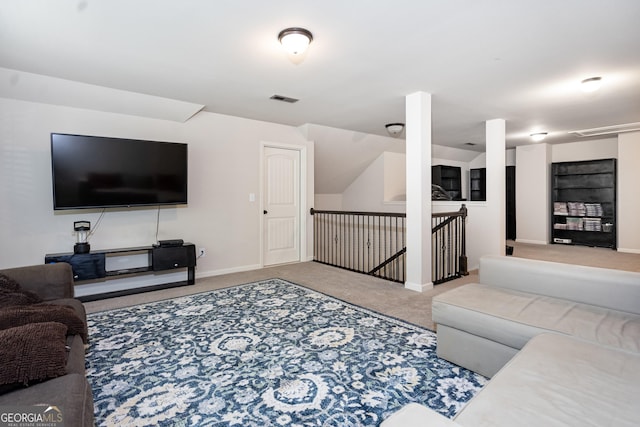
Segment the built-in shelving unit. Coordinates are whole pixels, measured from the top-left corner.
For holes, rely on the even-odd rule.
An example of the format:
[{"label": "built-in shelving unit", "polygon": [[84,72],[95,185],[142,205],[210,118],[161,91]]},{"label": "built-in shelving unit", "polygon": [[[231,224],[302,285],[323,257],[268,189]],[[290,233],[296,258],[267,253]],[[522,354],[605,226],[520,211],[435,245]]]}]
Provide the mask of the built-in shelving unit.
[{"label": "built-in shelving unit", "polygon": [[460,167],[441,165],[432,166],[432,184],[441,186],[451,196],[453,200],[462,200],[461,169]]},{"label": "built-in shelving unit", "polygon": [[470,201],[486,201],[486,168],[479,168],[475,169],[470,169]]},{"label": "built-in shelving unit", "polygon": [[617,249],[616,216],[616,159],[610,159],[585,161],[552,163],[552,202],[551,223],[552,243],[571,244],[610,248]]}]

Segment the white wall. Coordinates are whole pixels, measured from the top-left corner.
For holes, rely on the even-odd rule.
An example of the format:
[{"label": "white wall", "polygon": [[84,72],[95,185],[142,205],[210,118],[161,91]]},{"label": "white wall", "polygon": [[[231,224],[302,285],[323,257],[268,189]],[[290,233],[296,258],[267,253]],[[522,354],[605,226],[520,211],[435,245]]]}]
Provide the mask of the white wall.
[{"label": "white wall", "polygon": [[605,159],[614,158],[618,158],[618,141],[616,137],[610,138],[583,141],[568,143],[551,145],[552,153],[552,162],[579,161]]},{"label": "white wall", "polygon": [[[198,260],[197,275],[202,276],[260,267],[261,252],[259,231],[262,212],[259,196],[254,203],[249,201],[250,192],[260,196],[260,141],[282,143],[307,147],[307,212],[313,205],[314,166],[313,144],[305,139],[298,129],[288,126],[208,113],[200,113],[185,123],[100,112],[4,99],[0,99],[0,225],[0,268],[43,263],[45,253],[71,252],[76,239],[72,231],[74,220],[88,220],[95,226],[100,210],[53,211],[49,144],[51,132],[83,134],[189,143],[189,206],[161,208],[159,239],[180,238],[207,249],[206,257]],[[155,239],[157,209],[134,208],[130,209],[108,209],[102,222],[90,241],[92,249],[103,249],[150,245]],[[307,257],[312,257],[312,216],[307,214]]]},{"label": "white wall", "polygon": [[618,139],[618,159],[617,163],[618,179],[618,211],[618,250],[622,252],[640,253],[640,163],[640,132],[619,134]]},{"label": "white wall", "polygon": [[401,201],[406,201],[406,154],[402,153],[396,153],[387,152],[383,153],[384,159],[384,196],[383,200],[386,202]]},{"label": "white wall", "polygon": [[458,212],[463,203],[467,208],[467,219],[465,227],[466,235],[466,249],[468,269],[470,271],[479,268],[479,260],[481,256],[489,253],[487,249],[486,242],[490,242],[495,240],[495,230],[485,225],[492,222],[491,213],[485,202],[435,201],[433,201],[432,210],[435,213],[450,212]]},{"label": "white wall", "polygon": [[550,216],[549,205],[549,189],[551,150],[548,143],[518,146],[516,150],[516,208],[517,242],[544,244],[549,243],[549,220]]},{"label": "white wall", "polygon": [[347,188],[343,193],[342,202],[342,210],[351,211],[384,212],[405,212],[406,207],[405,203],[389,203],[385,202],[384,194],[385,184],[385,153],[382,153],[379,157],[374,160]]},{"label": "white wall", "polygon": [[342,200],[343,198],[342,194],[315,194],[315,202],[314,209],[319,210],[342,210],[343,208]]}]

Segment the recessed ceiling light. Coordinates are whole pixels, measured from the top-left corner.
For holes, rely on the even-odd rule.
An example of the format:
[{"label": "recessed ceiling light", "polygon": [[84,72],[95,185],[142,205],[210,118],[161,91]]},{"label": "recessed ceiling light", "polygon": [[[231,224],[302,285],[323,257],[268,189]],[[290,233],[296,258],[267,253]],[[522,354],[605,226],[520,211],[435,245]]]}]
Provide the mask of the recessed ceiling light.
[{"label": "recessed ceiling light", "polygon": [[602,82],[602,78],[600,77],[590,77],[592,78],[588,78],[581,81],[581,90],[584,92],[588,93],[597,91],[600,87]]},{"label": "recessed ceiling light", "polygon": [[531,139],[535,142],[539,142],[545,139],[548,134],[547,132],[536,132],[538,133],[534,133],[530,134]]}]

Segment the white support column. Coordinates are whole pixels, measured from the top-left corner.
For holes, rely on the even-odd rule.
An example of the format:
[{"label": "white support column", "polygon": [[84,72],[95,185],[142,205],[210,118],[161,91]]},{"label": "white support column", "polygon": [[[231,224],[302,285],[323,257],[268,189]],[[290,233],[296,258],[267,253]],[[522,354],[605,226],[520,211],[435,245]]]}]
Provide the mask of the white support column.
[{"label": "white support column", "polygon": [[505,119],[495,119],[486,121],[486,176],[487,208],[489,211],[490,224],[482,225],[492,231],[490,241],[485,242],[485,247],[484,254],[505,255],[506,237],[505,226],[506,222],[505,205],[506,189],[505,174],[506,163],[505,154],[506,145],[505,141],[506,129]]},{"label": "white support column", "polygon": [[431,278],[431,182],[431,95],[424,92],[417,92],[406,96],[406,225],[407,240],[406,245],[407,275],[405,285],[407,289],[421,292],[434,287]]}]

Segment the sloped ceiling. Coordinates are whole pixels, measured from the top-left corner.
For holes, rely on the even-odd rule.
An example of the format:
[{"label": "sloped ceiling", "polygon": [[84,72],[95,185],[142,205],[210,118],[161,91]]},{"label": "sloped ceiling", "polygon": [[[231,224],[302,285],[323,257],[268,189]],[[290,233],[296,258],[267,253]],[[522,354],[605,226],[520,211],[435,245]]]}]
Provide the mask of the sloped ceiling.
[{"label": "sloped ceiling", "polygon": [[[158,0],[3,0],[0,4],[0,67],[14,72],[4,73],[3,96],[58,102],[25,84],[34,74],[183,103],[177,116],[184,117],[202,106],[207,111],[298,126],[309,123],[383,136],[385,123],[404,121],[404,99],[409,92],[424,91],[433,94],[433,143],[462,149],[467,142],[477,143],[477,151],[484,151],[484,120],[503,117],[507,122],[507,147],[530,143],[528,136],[532,131],[548,131],[550,144],[576,139],[568,131],[640,121],[640,2],[636,0],[535,0],[501,1],[437,0],[407,1],[333,0],[315,1],[287,0],[190,1]],[[280,30],[294,25],[309,28],[315,39],[304,57],[293,62],[282,51],[276,38]],[[597,75],[603,77],[603,88],[593,96],[586,96],[577,89],[579,80]],[[297,104],[284,104],[268,99],[273,93],[301,99]],[[111,100],[94,108],[125,109]],[[159,101],[169,111],[179,105]],[[71,99],[85,105],[87,100]]]}]

